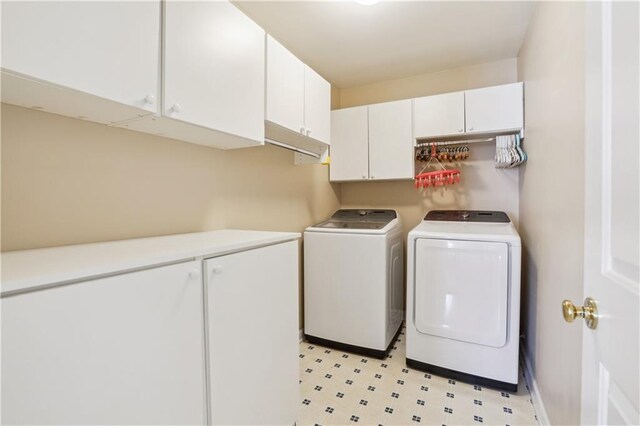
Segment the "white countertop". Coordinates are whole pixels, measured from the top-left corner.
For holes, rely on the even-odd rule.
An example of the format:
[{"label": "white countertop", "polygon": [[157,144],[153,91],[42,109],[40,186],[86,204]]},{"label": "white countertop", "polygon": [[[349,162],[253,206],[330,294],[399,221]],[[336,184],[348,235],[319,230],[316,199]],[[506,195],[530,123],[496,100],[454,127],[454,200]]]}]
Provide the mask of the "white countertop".
[{"label": "white countertop", "polygon": [[236,230],[219,230],[213,231],[126,240],[117,241],[8,252],[1,254],[2,295],[33,288],[93,278],[175,262],[189,260],[199,257],[209,258],[268,245],[299,239],[301,235],[297,233]]}]

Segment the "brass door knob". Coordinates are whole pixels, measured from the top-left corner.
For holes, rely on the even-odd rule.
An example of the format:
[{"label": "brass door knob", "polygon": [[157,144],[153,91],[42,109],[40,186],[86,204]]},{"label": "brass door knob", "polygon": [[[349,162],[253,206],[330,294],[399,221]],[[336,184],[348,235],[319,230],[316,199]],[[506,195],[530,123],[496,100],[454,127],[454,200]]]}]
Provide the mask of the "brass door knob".
[{"label": "brass door knob", "polygon": [[565,321],[570,323],[574,321],[576,317],[581,317],[585,319],[585,322],[588,328],[592,329],[596,329],[598,322],[598,313],[596,301],[592,297],[587,297],[584,302],[584,306],[576,306],[569,300],[564,300],[562,303],[563,316]]}]

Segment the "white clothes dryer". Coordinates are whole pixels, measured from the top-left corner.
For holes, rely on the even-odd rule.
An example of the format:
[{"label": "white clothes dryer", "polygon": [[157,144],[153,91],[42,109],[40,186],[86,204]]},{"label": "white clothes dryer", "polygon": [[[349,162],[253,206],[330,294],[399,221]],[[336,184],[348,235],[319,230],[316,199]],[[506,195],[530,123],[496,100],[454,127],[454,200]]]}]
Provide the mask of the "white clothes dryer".
[{"label": "white clothes dryer", "polygon": [[306,339],[310,342],[383,359],[389,352],[394,338],[399,332],[404,315],[403,308],[404,259],[401,222],[395,210],[354,210],[346,209],[335,212],[330,219],[305,230],[303,243],[304,253],[304,332]]},{"label": "white clothes dryer", "polygon": [[408,366],[421,370],[475,384],[513,392],[517,391],[519,339],[521,240],[513,224],[505,213],[492,211],[437,210],[429,212],[423,221],[408,234],[406,357]]}]

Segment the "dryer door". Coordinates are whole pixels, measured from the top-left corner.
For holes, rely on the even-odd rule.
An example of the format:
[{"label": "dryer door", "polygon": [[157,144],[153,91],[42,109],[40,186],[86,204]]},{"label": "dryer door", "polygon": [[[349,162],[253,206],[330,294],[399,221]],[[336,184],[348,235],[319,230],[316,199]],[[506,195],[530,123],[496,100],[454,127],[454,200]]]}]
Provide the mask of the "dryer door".
[{"label": "dryer door", "polygon": [[507,243],[429,239],[418,239],[415,244],[414,323],[419,332],[426,334],[494,347],[503,347],[507,340],[509,251]]}]

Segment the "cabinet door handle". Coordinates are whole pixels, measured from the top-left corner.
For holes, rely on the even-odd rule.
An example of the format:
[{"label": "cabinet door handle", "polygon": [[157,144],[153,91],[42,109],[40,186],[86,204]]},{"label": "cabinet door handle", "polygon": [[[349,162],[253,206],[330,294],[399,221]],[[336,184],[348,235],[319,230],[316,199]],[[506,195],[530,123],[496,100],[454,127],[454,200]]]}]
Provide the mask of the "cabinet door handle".
[{"label": "cabinet door handle", "polygon": [[463,131],[462,127],[461,129],[460,127],[458,130],[459,133],[462,133]]},{"label": "cabinet door handle", "polygon": [[363,174],[362,177],[364,179],[368,178],[367,177],[366,174]]},{"label": "cabinet door handle", "polygon": [[303,136],[305,134],[305,130],[304,126],[301,126],[300,128],[300,132]]},{"label": "cabinet door handle", "polygon": [[190,271],[189,274],[188,273],[190,279],[196,279],[200,278],[201,272],[200,274],[200,270],[196,269],[194,269]]},{"label": "cabinet door handle", "polygon": [[306,131],[306,136],[309,136],[311,132],[310,128],[309,130],[308,128]]},{"label": "cabinet door handle", "polygon": [[143,101],[145,105],[146,104],[152,105],[154,104],[156,99],[154,95],[151,94],[147,94],[149,95],[146,95]]},{"label": "cabinet door handle", "polygon": [[216,265],[212,267],[212,271],[211,269],[213,275],[218,275],[222,274],[224,269],[223,266],[219,265]]},{"label": "cabinet door handle", "polygon": [[179,103],[175,103],[170,109],[169,112],[171,113],[176,112],[174,113],[178,113],[182,111],[182,107]]},{"label": "cabinet door handle", "polygon": [[472,131],[474,130],[474,127],[470,127],[469,130]]}]

